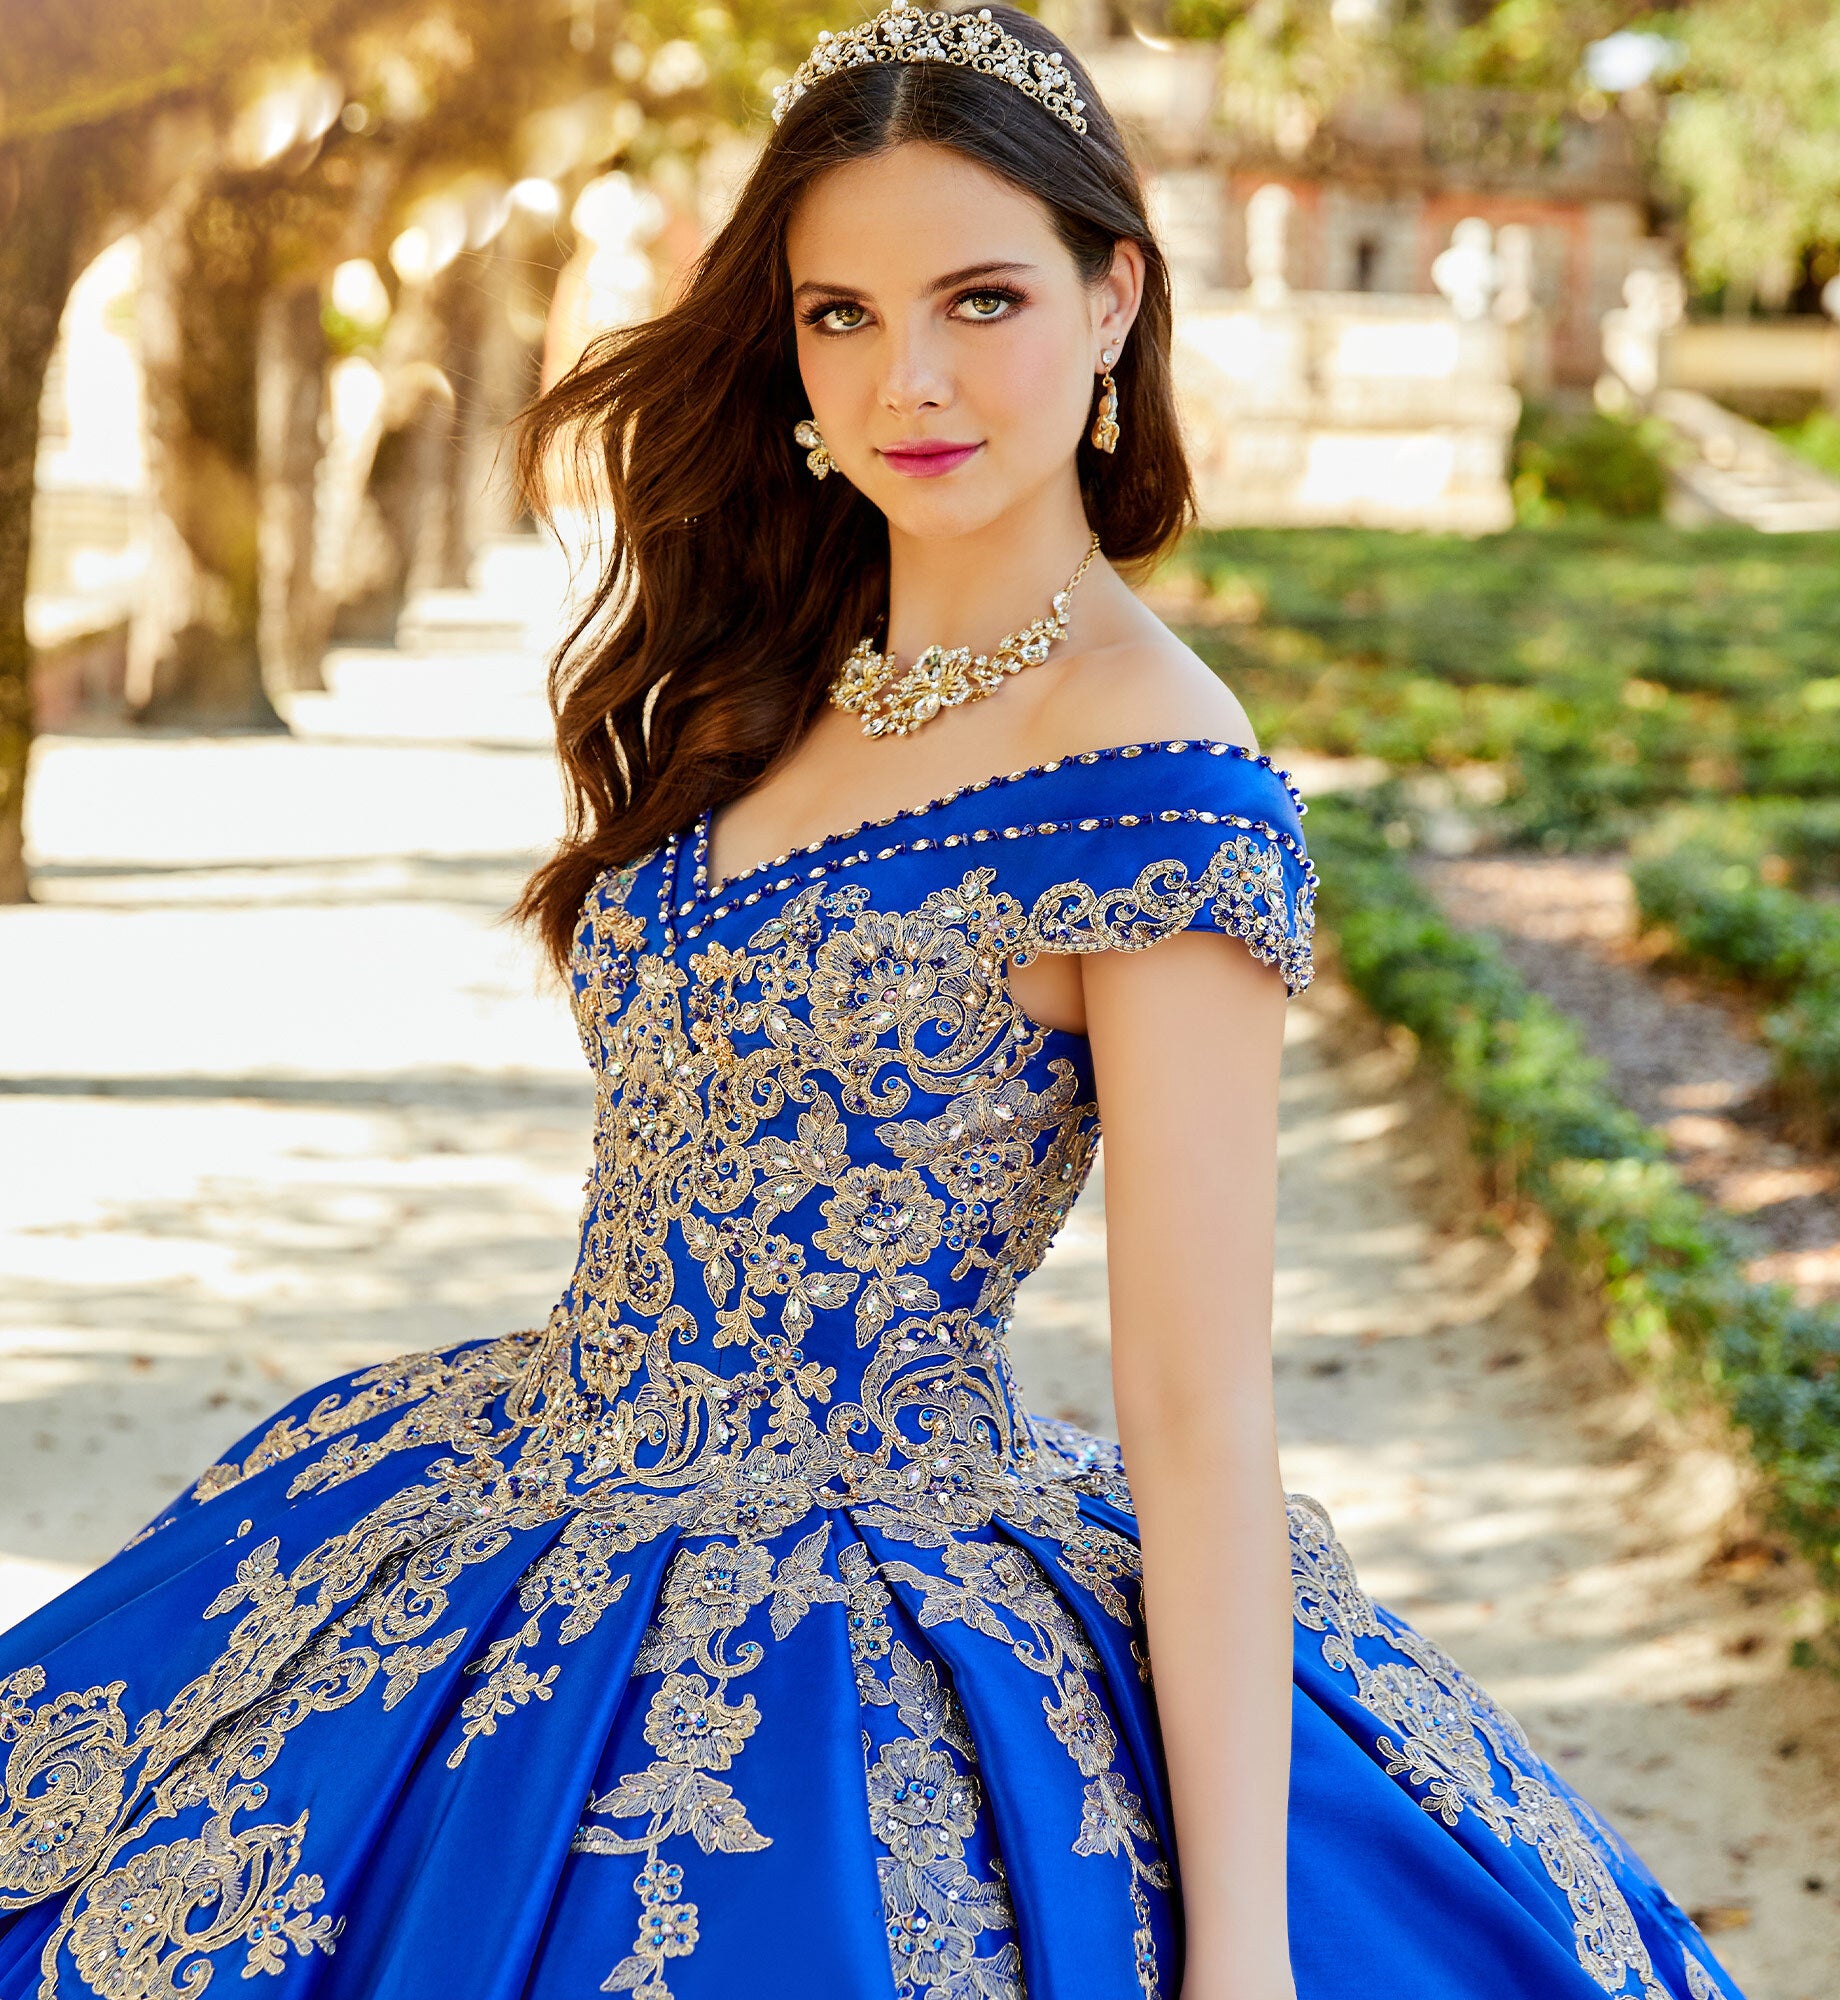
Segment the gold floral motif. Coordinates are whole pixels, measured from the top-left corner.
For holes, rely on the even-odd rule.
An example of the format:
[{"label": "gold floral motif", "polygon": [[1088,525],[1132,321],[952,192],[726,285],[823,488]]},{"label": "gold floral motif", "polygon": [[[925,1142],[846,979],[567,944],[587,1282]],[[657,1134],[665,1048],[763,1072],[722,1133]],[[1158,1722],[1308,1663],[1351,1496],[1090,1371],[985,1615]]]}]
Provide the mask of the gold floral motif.
[{"label": "gold floral motif", "polygon": [[47,1679],[42,1666],[19,1670],[0,1683],[0,1743],[8,1746],[0,1783],[0,1909],[19,1909],[78,1880],[109,1841],[120,1809],[128,1772],[158,1725],[159,1717],[144,1718],[131,1738],[120,1699],[127,1685],[123,1680],[34,1704]]},{"label": "gold floral motif", "polygon": [[[1149,1819],[1113,1765],[1117,1750],[1116,1733],[1090,1675],[1099,1660],[1057,1589],[1025,1550],[997,1543],[946,1539],[938,1544],[944,1578],[902,1561],[883,1564],[883,1574],[911,1585],[921,1594],[920,1625],[957,1622],[1009,1646],[1014,1658],[1049,1679],[1055,1691],[1041,1703],[1048,1728],[1089,1782],[1081,1826],[1071,1845],[1076,1854],[1110,1853],[1126,1861],[1129,1868],[1129,1893],[1137,1920],[1135,1939],[1139,1988],[1151,2000],[1161,1991],[1148,1890],[1168,1891],[1173,1878]],[[888,1532],[921,1540],[903,1526],[888,1523]],[[1094,1798],[1111,1802],[1101,1823]]]},{"label": "gold floral motif", "polygon": [[1144,866],[1129,886],[1100,890],[1077,878],[1055,885],[1038,896],[1029,908],[1024,949],[1082,953],[1111,949],[1140,950],[1189,925],[1205,906],[1220,929],[1239,938],[1259,961],[1279,968],[1292,994],[1310,984],[1314,888],[1306,878],[1293,902],[1285,882],[1282,853],[1270,829],[1261,826],[1259,840],[1242,833],[1220,845],[1199,874],[1192,877],[1181,860],[1158,860]]},{"label": "gold floral motif", "polygon": [[[983,1814],[982,1788],[975,1774],[975,1753],[959,1704],[935,1666],[896,1641],[885,1672],[858,1676],[863,1696],[871,1705],[892,1706],[907,1735],[893,1738],[876,1751],[868,1729],[862,1735],[870,1833],[886,1850],[876,1864],[897,2000],[1024,2000],[1020,1950],[1014,1934],[1014,1915],[999,1863],[986,1881],[971,1874],[964,1848]],[[996,1940],[995,1951],[979,1950],[985,1939]]]},{"label": "gold floral motif", "polygon": [[391,1452],[452,1440],[444,1415],[456,1407],[485,1400],[514,1381],[539,1336],[524,1331],[453,1353],[438,1351],[400,1356],[351,1377],[352,1395],[329,1394],[319,1399],[303,1424],[290,1418],[277,1422],[242,1461],[211,1466],[196,1482],[194,1499],[210,1500],[258,1473],[398,1408],[414,1410],[413,1421],[388,1435],[388,1441],[368,1449],[333,1447],[323,1458],[315,1484],[335,1484],[364,1470]]},{"label": "gold floral motif", "polygon": [[[1599,1846],[1568,1802],[1552,1789],[1521,1726],[1424,1636],[1383,1616],[1365,1593],[1318,1502],[1293,1494],[1289,1501],[1296,1620],[1323,1635],[1322,1654],[1329,1667],[1353,1676],[1357,1700],[1388,1728],[1376,1743],[1388,1771],[1421,1792],[1421,1806],[1449,1826],[1469,1811],[1505,1845],[1518,1840],[1534,1850],[1570,1905],[1578,1962],[1606,1993],[1622,1993],[1633,1975],[1645,2000],[1667,2000],[1632,1912]],[[1375,1665],[1357,1648],[1358,1639],[1381,1641],[1398,1658]],[[1497,1769],[1507,1778],[1506,1794],[1496,1784]]]},{"label": "gold floral motif", "polygon": [[239,1787],[223,1810],[206,1821],[200,1837],[147,1848],[92,1882],[68,1931],[68,1948],[80,1978],[103,2000],[170,2000],[170,1995],[197,1993],[211,1978],[210,1954],[234,1944],[247,1946],[243,1977],[282,1971],[290,1946],[298,1956],[332,1952],[344,1921],[310,1914],[325,1894],[322,1877],[297,1872],[309,1814],[287,1825],[273,1824],[232,1832],[229,1819],[241,1805],[260,1803],[261,1786]]}]

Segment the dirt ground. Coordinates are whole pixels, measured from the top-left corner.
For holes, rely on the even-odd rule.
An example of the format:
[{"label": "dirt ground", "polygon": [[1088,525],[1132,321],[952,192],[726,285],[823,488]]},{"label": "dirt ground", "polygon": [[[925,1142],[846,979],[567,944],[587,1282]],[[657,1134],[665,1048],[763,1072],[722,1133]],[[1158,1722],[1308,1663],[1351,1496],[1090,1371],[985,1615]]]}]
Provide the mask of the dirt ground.
[{"label": "dirt ground", "polygon": [[[444,742],[402,740],[413,705],[370,699],[391,670],[375,662],[311,710],[296,741],[54,739],[40,747],[33,824],[44,902],[0,913],[0,1035],[9,1073],[0,1086],[0,1626],[99,1562],[230,1440],[295,1391],[334,1371],[422,1345],[539,1322],[567,1276],[592,1104],[566,1011],[497,914],[557,812],[539,715],[489,662],[455,669],[481,699],[474,727],[444,708]],[[1566,1776],[1632,1838],[1757,2000],[1826,2000],[1840,1988],[1840,1689],[1787,1668],[1787,1645],[1807,1611],[1802,1578],[1743,1532],[1740,1474],[1714,1444],[1685,1435],[1617,1374],[1531,1238],[1480,1210],[1453,1124],[1399,1054],[1327,980],[1292,1010],[1285,1094],[1276,1354],[1288,1482],[1328,1504],[1369,1588],[1438,1639],[1516,1712]],[[1036,1408],[1110,1426],[1101,1190],[1095,1183],[1024,1297],[1015,1348]]]}]

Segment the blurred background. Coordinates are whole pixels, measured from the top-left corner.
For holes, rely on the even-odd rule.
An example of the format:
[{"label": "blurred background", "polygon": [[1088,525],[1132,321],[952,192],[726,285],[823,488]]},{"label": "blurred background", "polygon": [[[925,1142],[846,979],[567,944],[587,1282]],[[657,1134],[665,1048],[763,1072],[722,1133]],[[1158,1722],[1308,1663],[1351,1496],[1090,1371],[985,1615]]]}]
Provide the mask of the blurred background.
[{"label": "blurred background", "polygon": [[[1323,870],[1324,977],[1291,1015],[1277,1340],[1287,1477],[1330,1503],[1370,1585],[1474,1667],[1688,1902],[1756,2000],[1826,2000],[1840,1989],[1840,1683],[1834,1679],[1840,1456],[1840,9],[1813,0],[1040,0],[1129,131],[1177,277],[1177,370],[1203,518],[1145,595],[1234,686],[1317,807],[1306,828]],[[501,914],[560,821],[542,682],[590,524],[540,536],[510,490],[502,429],[598,332],[656,310],[720,220],[761,139],[771,86],[857,6],[722,0],[0,0],[0,1627],[100,1562],[220,1451],[301,1387],[384,1356],[540,1322],[568,1273],[593,1100],[564,1004]],[[1109,1428],[1101,1184],[1095,1183],[1030,1292],[1015,1343],[1035,1407]]]}]

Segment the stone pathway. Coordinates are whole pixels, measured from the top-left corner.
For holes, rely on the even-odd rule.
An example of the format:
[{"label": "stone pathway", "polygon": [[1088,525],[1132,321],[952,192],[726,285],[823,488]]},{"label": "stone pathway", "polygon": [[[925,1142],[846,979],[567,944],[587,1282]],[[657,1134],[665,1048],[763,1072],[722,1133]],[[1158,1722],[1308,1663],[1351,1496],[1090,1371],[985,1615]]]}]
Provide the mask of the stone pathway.
[{"label": "stone pathway", "polygon": [[[567,1276],[586,1155],[590,1095],[566,1011],[498,915],[557,810],[540,731],[514,701],[472,738],[448,713],[444,743],[404,742],[414,705],[338,699],[318,705],[296,742],[53,740],[41,746],[33,810],[44,904],[0,913],[0,1039],[10,1067],[0,1087],[0,1626],[102,1560],[224,1445],[299,1388],[350,1366],[434,1342],[538,1323]],[[1733,1529],[1738,1483],[1728,1460],[1660,1421],[1540,1276],[1539,1245],[1480,1211],[1453,1124],[1398,1053],[1326,980],[1292,1012],[1286,1086],[1277,1358],[1288,1481],[1328,1503],[1369,1587],[1444,1644],[1520,1715],[1543,1748],[1705,1920],[1754,2000],[1824,2000],[1840,1986],[1840,1692],[1783,1664],[1804,1605],[1798,1578]],[[1035,1408],[1110,1427],[1101,1191],[1093,1187],[1024,1297],[1015,1347]]]},{"label": "stone pathway", "polygon": [[1788,1283],[1808,1304],[1840,1302],[1840,1158],[1798,1147],[1785,1136],[1771,1095],[1772,1059],[1758,1031],[1759,1009],[1740,994],[1656,963],[1660,934],[1642,935],[1633,889],[1621,856],[1605,855],[1549,857],[1510,852],[1424,862],[1426,882],[1457,922],[1492,935],[1523,978],[1576,1020],[1620,1098],[1663,1133],[1684,1180],[1746,1223],[1756,1245],[1749,1269],[1758,1280]]}]

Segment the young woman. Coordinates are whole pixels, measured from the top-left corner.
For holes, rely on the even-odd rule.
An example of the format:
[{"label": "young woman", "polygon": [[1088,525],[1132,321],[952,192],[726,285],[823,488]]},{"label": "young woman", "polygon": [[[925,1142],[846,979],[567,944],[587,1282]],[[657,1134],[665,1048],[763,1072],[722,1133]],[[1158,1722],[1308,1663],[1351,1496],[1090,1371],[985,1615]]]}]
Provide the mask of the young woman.
[{"label": "young woman", "polygon": [[[1269,1359],[1276,1099],[1283,998],[1308,982],[1312,884],[1294,792],[1256,749],[1239,706],[1122,581],[1183,527],[1190,494],[1169,394],[1169,286],[1120,137],[1073,59],[1026,16],[999,8],[949,17],[896,9],[813,52],[728,223],[669,312],[607,340],[533,414],[527,466],[585,434],[612,494],[609,566],[556,684],[573,824],[524,903],[569,978],[600,1105],[577,1271],[546,1329],[404,1358],[324,1384],[244,1440],[116,1558],[0,1641],[0,1995],[170,1996],[261,1972],[330,2000],[562,2000],[604,1991],[695,2000],[1568,2000],[1736,1995],[1692,1926],[1478,1688],[1362,1593],[1319,1508],[1279,1489]],[[1022,1408],[1003,1348],[1011,1301],[1080,1189],[1104,1118],[1119,1449]]]}]

